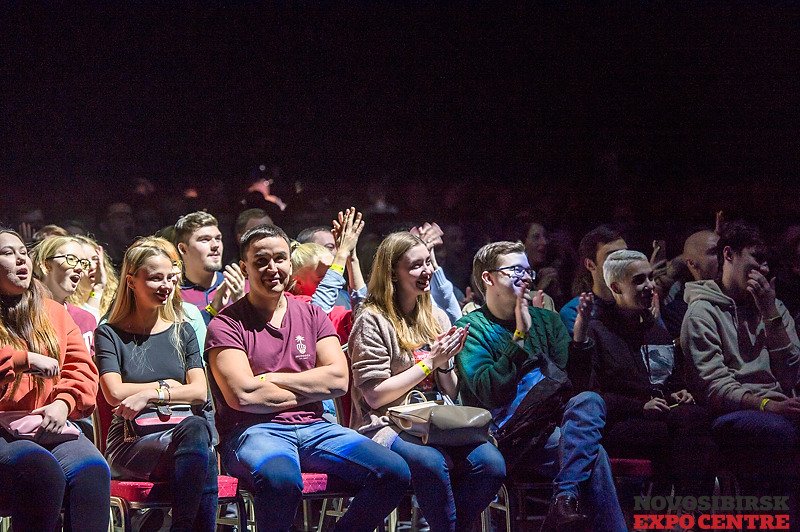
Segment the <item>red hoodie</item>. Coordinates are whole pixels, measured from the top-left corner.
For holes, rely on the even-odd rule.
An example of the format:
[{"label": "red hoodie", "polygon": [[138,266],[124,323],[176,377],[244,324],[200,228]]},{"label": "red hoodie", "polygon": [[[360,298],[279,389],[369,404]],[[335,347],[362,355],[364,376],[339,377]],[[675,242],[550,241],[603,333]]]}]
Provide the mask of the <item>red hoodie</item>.
[{"label": "red hoodie", "polygon": [[70,409],[69,418],[78,419],[88,416],[94,409],[98,386],[98,371],[88,352],[86,345],[79,329],[64,307],[54,301],[46,299],[44,304],[57,338],[60,349],[59,359],[61,371],[57,379],[44,379],[43,393],[37,396],[32,375],[24,375],[13,397],[9,397],[5,387],[11,388],[18,374],[29,368],[27,350],[20,350],[8,345],[0,346],[0,391],[5,392],[0,401],[0,411],[24,410],[29,411],[61,399],[67,403]]}]

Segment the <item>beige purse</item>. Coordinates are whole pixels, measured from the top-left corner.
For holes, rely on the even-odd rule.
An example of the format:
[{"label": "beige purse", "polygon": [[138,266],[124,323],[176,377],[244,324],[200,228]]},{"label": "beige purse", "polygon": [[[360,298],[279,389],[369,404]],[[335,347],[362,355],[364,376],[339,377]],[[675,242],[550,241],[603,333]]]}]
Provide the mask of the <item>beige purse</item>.
[{"label": "beige purse", "polygon": [[[406,396],[402,404],[388,408],[387,413],[391,421],[403,431],[418,437],[427,445],[453,446],[474,445],[490,441],[489,427],[492,421],[491,412],[481,408],[455,405],[448,399],[449,405],[442,401],[428,401],[420,391],[412,390]],[[423,401],[415,403],[410,402],[416,397],[421,397]]]}]

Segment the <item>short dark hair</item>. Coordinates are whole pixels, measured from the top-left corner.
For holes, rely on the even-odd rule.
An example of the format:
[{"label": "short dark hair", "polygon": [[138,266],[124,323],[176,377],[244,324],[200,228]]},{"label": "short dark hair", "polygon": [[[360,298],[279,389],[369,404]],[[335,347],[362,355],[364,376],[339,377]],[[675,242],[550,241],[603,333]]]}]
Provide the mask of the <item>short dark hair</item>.
[{"label": "short dark hair", "polygon": [[332,232],[330,227],[323,226],[319,226],[314,226],[305,228],[299,232],[296,238],[297,242],[302,243],[300,244],[311,242],[314,234],[321,232]]},{"label": "short dark hair", "polygon": [[724,262],[724,249],[729,246],[732,251],[739,253],[746,248],[754,246],[760,247],[764,247],[764,242],[757,227],[741,220],[739,221],[734,221],[723,224],[719,231],[720,237],[717,246],[717,255],[719,270],[718,275],[721,275]]},{"label": "short dark hair", "polygon": [[608,225],[601,225],[590,231],[581,240],[578,249],[580,262],[583,263],[584,259],[590,259],[595,263],[597,260],[597,251],[599,246],[610,243],[623,238],[620,232]]},{"label": "short dark hair", "polygon": [[253,241],[260,240],[264,238],[278,237],[284,239],[291,250],[291,245],[290,240],[286,233],[280,228],[271,224],[263,224],[248,230],[241,238],[239,243],[241,252],[241,258],[245,259],[250,246]]},{"label": "short dark hair", "polygon": [[266,218],[270,221],[268,223],[272,222],[271,218],[265,210],[260,208],[249,208],[251,209],[246,209],[239,213],[236,219],[234,228],[236,236],[242,234],[245,227],[251,219],[257,219]]}]

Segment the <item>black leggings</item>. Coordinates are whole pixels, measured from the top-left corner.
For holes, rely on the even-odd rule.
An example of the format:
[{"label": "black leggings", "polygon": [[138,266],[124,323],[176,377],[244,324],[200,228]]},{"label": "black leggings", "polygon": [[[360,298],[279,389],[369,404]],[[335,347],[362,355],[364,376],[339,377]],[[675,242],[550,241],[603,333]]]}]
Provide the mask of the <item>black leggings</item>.
[{"label": "black leggings", "polygon": [[54,530],[58,523],[62,505],[65,511],[64,530],[104,530],[108,529],[110,486],[110,473],[106,461],[89,440],[81,434],[78,439],[47,448],[26,440],[9,441],[0,435],[0,508],[6,513],[11,512],[14,531],[43,530]]}]

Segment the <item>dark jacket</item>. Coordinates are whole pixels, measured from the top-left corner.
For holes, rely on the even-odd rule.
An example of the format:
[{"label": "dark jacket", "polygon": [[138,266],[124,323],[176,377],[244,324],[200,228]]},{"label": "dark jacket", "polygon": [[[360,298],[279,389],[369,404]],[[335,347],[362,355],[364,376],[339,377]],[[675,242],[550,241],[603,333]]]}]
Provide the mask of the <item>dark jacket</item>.
[{"label": "dark jacket", "polygon": [[[683,365],[669,333],[647,313],[640,316],[625,315],[615,306],[606,308],[591,319],[589,327],[589,337],[593,340],[591,374],[588,379],[591,389],[600,393],[606,403],[609,420],[626,418],[632,416],[643,415],[644,404],[654,397],[661,396],[669,401],[669,395],[684,388]],[[656,366],[659,360],[665,360],[660,373],[663,378],[665,371],[669,376],[662,382],[658,382],[659,370]],[[646,362],[644,352],[650,353]],[[576,377],[575,381],[585,381]],[[672,356],[672,364],[668,363]]]}]

